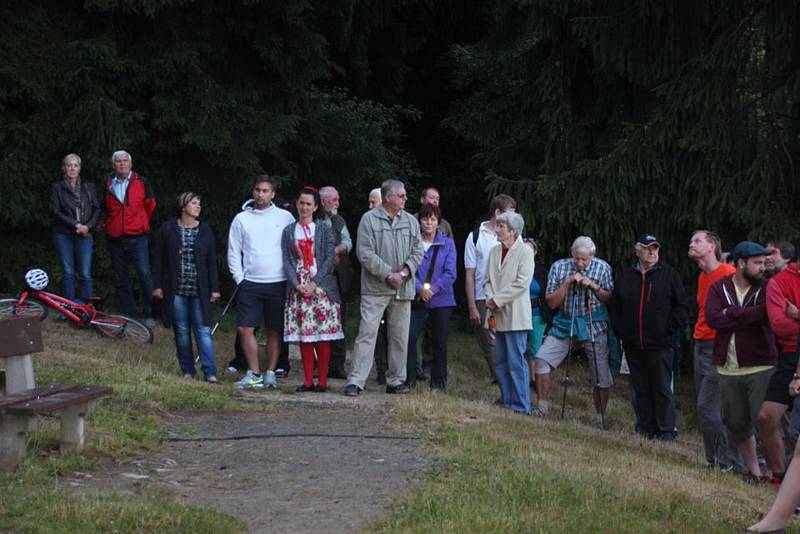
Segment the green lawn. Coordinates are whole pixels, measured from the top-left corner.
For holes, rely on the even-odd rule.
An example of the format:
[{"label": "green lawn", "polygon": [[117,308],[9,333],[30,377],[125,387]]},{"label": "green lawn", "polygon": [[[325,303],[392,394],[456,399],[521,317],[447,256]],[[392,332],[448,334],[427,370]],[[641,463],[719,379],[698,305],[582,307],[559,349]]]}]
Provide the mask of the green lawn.
[{"label": "green lawn", "polygon": [[[772,488],[747,486],[734,477],[704,469],[699,435],[691,429],[694,419],[690,387],[679,397],[681,440],[675,444],[654,443],[635,436],[626,377],[617,378],[608,414],[611,431],[593,430],[588,372],[585,365],[575,364],[565,420],[560,421],[560,389],[548,420],[506,413],[494,406],[498,390],[490,384],[484,362],[473,337],[455,322],[450,343],[450,383],[446,395],[432,395],[421,389],[399,401],[394,425],[420,433],[436,468],[418,478],[386,517],[376,519],[369,529],[390,532],[730,532],[748,525],[767,509],[775,493]],[[58,488],[59,475],[89,468],[100,458],[123,460],[159,443],[163,433],[159,416],[170,411],[192,409],[221,411],[271,409],[238,402],[233,388],[224,385],[215,387],[179,378],[170,331],[159,330],[155,345],[142,347],[122,344],[48,320],[44,323],[46,352],[33,357],[39,383],[70,381],[113,385],[114,396],[101,400],[87,427],[87,449],[83,455],[62,455],[57,452],[57,422],[45,418],[31,442],[26,459],[15,475],[0,475],[0,532],[237,532],[245,525],[230,516],[205,512],[171,496],[78,495]],[[232,330],[218,332],[219,365],[223,365],[232,344]]]}]

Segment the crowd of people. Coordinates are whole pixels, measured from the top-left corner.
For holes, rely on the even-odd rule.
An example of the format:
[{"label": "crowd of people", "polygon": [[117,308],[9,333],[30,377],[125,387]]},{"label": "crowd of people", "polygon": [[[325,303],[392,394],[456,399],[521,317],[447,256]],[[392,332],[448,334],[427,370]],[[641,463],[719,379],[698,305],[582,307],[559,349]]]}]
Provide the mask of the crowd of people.
[{"label": "crowd of people", "polygon": [[[368,210],[361,217],[354,237],[338,211],[340,199],[335,187],[303,187],[293,205],[276,205],[276,179],[264,174],[253,179],[252,198],[233,219],[228,234],[227,265],[236,287],[237,356],[227,370],[244,373],[234,385],[247,389],[275,388],[279,376],[288,372],[287,343],[298,343],[305,377],[298,392],[326,392],[328,377],[346,378],[343,394],[354,398],[363,391],[374,364],[387,394],[408,393],[423,376],[420,345],[430,346],[430,391],[441,392],[448,386],[448,327],[456,304],[457,252],[451,226],[442,216],[439,191],[432,187],[422,190],[418,214],[408,213],[405,183],[389,179],[368,194]],[[467,311],[503,409],[539,417],[549,417],[553,370],[564,365],[568,381],[570,358],[582,351],[589,364],[597,428],[605,429],[608,403],[619,348],[629,368],[636,431],[653,440],[672,441],[678,437],[673,390],[676,346],[691,324],[690,301],[677,271],[663,260],[657,236],[645,233],[633,245],[631,263],[615,275],[589,236],[576,237],[567,256],[548,267],[536,261],[538,244],[525,233],[525,223],[512,197],[500,193],[489,202],[488,219],[476,225],[465,239],[463,258]],[[721,240],[713,231],[702,229],[691,234],[687,255],[698,265],[697,314],[692,331],[698,419],[708,466],[740,474],[746,481],[782,485],[775,508],[754,530],[774,529],[787,509],[800,498],[800,463],[792,462],[787,472],[781,419],[788,410],[793,414],[787,437],[795,444],[800,427],[800,408],[793,410],[800,388],[798,361],[800,275],[794,246],[778,239],[763,245],[743,240],[724,260]],[[161,321],[173,329],[180,371],[187,378],[196,374],[191,338],[193,332],[206,382],[217,383],[216,360],[211,335],[211,304],[221,298],[214,234],[201,219],[201,196],[189,191],[177,197],[175,217],[162,223],[156,234],[151,276],[148,234],[156,202],[151,182],[133,170],[131,154],[120,150],[111,155],[112,174],[105,180],[102,195],[80,176],[81,160],[75,153],[63,158],[63,176],[50,189],[54,244],[61,260],[64,296],[85,299],[92,297],[91,261],[95,233],[106,232],[117,299],[124,312],[154,325],[153,300],[161,301]],[[351,250],[361,267],[358,330],[348,372],[345,366],[344,319],[354,273]],[[141,306],[135,304],[128,273],[130,263],[139,275]],[[260,328],[266,339],[266,367],[261,366],[256,335]],[[757,434],[763,447],[764,462],[759,461]]]}]

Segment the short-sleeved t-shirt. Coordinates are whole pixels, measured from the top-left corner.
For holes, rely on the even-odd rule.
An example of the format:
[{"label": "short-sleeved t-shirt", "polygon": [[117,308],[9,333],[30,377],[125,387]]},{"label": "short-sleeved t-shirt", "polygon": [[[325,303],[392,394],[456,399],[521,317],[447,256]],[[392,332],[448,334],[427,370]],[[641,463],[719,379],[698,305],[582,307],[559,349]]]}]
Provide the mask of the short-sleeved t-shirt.
[{"label": "short-sleeved t-shirt", "polygon": [[718,266],[715,270],[709,273],[701,272],[698,278],[698,291],[697,296],[698,312],[698,316],[694,331],[693,338],[699,340],[713,340],[717,332],[708,326],[705,319],[705,305],[709,288],[715,281],[723,277],[731,275],[736,271],[732,265],[723,263]]}]

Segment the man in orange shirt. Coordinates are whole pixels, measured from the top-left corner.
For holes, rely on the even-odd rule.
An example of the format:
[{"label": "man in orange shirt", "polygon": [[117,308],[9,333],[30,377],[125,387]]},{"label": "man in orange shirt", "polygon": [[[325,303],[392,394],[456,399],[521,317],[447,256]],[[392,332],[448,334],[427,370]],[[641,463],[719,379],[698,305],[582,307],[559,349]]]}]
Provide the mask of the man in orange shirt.
[{"label": "man in orange shirt", "polygon": [[690,241],[688,254],[689,258],[696,262],[701,271],[698,277],[698,291],[697,295],[698,315],[693,335],[694,373],[697,396],[699,425],[703,437],[706,459],[710,467],[716,465],[723,471],[733,470],[742,471],[741,458],[732,439],[722,421],[720,409],[720,390],[717,371],[712,364],[713,346],[716,332],[706,324],[705,307],[708,290],[712,283],[723,277],[732,275],[736,270],[732,265],[721,263],[721,240],[715,233],[707,230],[698,230],[693,233]]}]

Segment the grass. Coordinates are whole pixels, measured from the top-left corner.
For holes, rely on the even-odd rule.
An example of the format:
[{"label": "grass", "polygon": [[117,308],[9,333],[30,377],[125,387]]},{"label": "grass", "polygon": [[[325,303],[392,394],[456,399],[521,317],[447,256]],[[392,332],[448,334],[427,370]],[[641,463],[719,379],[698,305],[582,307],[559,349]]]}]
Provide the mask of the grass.
[{"label": "grass", "polygon": [[[137,345],[99,337],[90,331],[77,331],[65,323],[48,320],[42,323],[46,351],[33,357],[38,383],[71,383],[112,385],[115,393],[99,401],[86,426],[87,446],[84,453],[63,455],[58,452],[59,428],[57,419],[39,418],[38,431],[32,435],[26,459],[13,475],[0,475],[0,532],[46,533],[51,532],[240,532],[246,525],[233,517],[198,508],[171,495],[151,495],[79,494],[58,488],[61,475],[91,469],[100,458],[121,462],[159,444],[163,436],[159,415],[177,410],[250,411],[270,409],[236,402],[232,388],[209,386],[199,381],[189,381],[179,378],[170,331],[159,330],[154,345]],[[223,334],[220,342],[232,347],[232,334]]]},{"label": "grass", "polygon": [[[775,493],[771,488],[747,486],[733,477],[704,469],[700,436],[695,430],[690,385],[686,377],[678,380],[681,440],[675,444],[654,443],[635,436],[626,378],[620,377],[614,387],[608,415],[611,431],[594,431],[587,365],[573,365],[574,385],[569,391],[566,420],[560,421],[560,387],[547,421],[506,413],[494,406],[498,390],[489,383],[485,364],[473,336],[456,321],[450,340],[450,377],[447,395],[432,395],[421,390],[402,399],[393,412],[396,425],[421,434],[436,468],[414,482],[405,496],[394,502],[392,512],[366,529],[389,532],[727,532],[750,525],[769,505]],[[198,508],[170,494],[98,495],[64,491],[58,483],[62,475],[91,469],[100,458],[122,462],[159,444],[164,435],[160,415],[179,410],[246,411],[277,409],[239,401],[233,389],[179,379],[170,332],[159,329],[154,346],[130,346],[74,330],[65,324],[50,320],[43,322],[46,352],[33,357],[39,383],[69,382],[107,384],[115,388],[114,395],[100,401],[87,426],[87,450],[79,456],[57,453],[58,429],[56,420],[42,419],[30,443],[28,456],[15,474],[0,476],[0,532],[238,532],[246,527],[237,519]],[[217,349],[232,347],[233,329],[217,332]],[[218,354],[221,367],[228,352]]]},{"label": "grass", "polygon": [[[691,427],[695,416],[682,417],[680,442],[672,444],[648,441],[632,433],[634,417],[628,397],[628,377],[617,377],[609,407],[610,432],[596,431],[591,425],[594,419],[588,368],[585,362],[572,366],[573,386],[569,389],[565,421],[559,419],[561,388],[547,420],[502,412],[493,405],[497,389],[487,387],[485,365],[471,337],[462,333],[452,336],[448,395],[419,394],[406,397],[398,408],[400,424],[425,430],[433,455],[440,460],[439,468],[416,485],[389,517],[372,525],[382,532],[726,532],[745,528],[765,512],[776,492],[770,487],[749,487],[735,477],[705,469],[700,435]],[[690,386],[679,403],[693,410]]]}]

